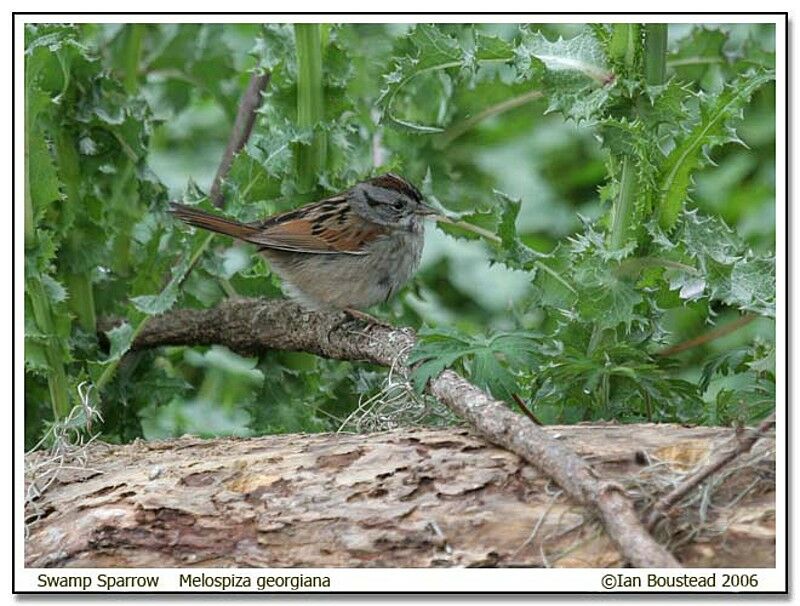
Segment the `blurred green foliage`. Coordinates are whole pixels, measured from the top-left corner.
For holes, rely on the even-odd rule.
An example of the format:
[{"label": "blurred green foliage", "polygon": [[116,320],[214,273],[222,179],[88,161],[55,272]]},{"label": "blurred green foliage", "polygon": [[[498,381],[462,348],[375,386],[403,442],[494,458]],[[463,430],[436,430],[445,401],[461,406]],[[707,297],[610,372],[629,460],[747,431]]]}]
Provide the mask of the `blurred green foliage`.
[{"label": "blurred green foliage", "polygon": [[[451,215],[497,232],[499,245],[451,227],[429,227],[421,270],[411,286],[376,312],[394,323],[422,328],[416,384],[440,369],[452,365],[501,399],[518,392],[547,423],[606,418],[725,424],[759,419],[774,407],[775,90],[772,81],[774,29],[764,25],[669,26],[666,54],[653,51],[645,40],[659,32],[639,25],[320,25],[300,34],[290,25],[224,24],[29,26],[26,32],[26,441],[32,444],[76,403],[79,383],[92,384],[104,418],[103,439],[114,441],[182,435],[256,434],[337,429],[359,400],[378,392],[386,371],[361,364],[334,362],[305,354],[273,352],[248,360],[219,347],[173,348],[123,355],[148,316],[174,307],[210,307],[229,295],[280,297],[280,284],[249,248],[179,226],[165,213],[168,198],[203,204],[230,133],[239,100],[253,70],[269,70],[271,78],[255,130],[225,181],[226,213],[248,220],[304,203],[385,170],[402,172]],[[735,319],[744,312],[758,317],[730,335],[666,358],[658,352]]]}]

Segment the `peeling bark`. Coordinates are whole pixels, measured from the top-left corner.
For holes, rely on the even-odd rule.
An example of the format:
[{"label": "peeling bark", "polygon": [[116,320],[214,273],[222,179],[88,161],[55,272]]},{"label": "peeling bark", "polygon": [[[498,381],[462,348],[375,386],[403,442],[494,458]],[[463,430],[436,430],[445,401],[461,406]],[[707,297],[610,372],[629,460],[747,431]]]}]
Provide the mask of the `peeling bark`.
[{"label": "peeling bark", "polygon": [[[519,456],[491,445],[462,427],[443,430],[401,430],[369,435],[331,434],[207,440],[190,437],[165,442],[137,442],[123,446],[93,444],[87,448],[85,469],[62,469],[58,480],[33,504],[42,516],[30,525],[24,560],[31,567],[166,567],[184,566],[331,567],[527,566],[598,567],[623,566],[627,561],[593,513]],[[684,510],[684,521],[673,521],[673,540],[692,538],[674,551],[684,566],[774,566],[774,441],[760,439],[750,456],[759,461],[728,476],[713,488],[702,526],[699,515]],[[650,425],[621,426],[609,424],[550,427],[558,442],[589,462],[592,473],[617,483],[641,501],[649,489],[667,485],[708,458],[733,434],[733,430]],[[29,464],[46,455],[33,452]]]}]

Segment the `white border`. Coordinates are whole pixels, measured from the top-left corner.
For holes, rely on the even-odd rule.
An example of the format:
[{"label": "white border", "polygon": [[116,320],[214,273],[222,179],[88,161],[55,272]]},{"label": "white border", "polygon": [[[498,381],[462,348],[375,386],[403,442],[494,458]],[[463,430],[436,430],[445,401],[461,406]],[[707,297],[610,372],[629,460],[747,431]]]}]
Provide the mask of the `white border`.
[{"label": "white border", "polygon": [[[129,576],[157,578],[158,591],[178,591],[190,593],[206,593],[214,586],[210,580],[207,589],[190,587],[180,582],[181,575],[219,579],[217,587],[226,579],[237,577],[250,579],[251,588],[237,588],[232,584],[224,592],[269,593],[296,593],[288,588],[259,591],[257,579],[269,576],[283,577],[322,576],[330,578],[330,588],[323,590],[309,589],[296,592],[448,592],[592,592],[625,593],[690,592],[695,593],[734,592],[720,588],[724,575],[756,576],[758,584],[757,589],[737,588],[735,592],[750,593],[779,590],[783,585],[783,571],[775,569],[655,569],[477,568],[398,568],[254,569],[94,569],[48,569],[23,569],[17,580],[18,587],[39,591],[40,575],[53,578],[88,578],[92,584],[86,590],[101,593],[114,593],[102,588],[100,575],[117,578]],[[667,583],[666,579],[695,578],[714,578],[716,587],[694,590],[668,589],[648,587],[649,577],[657,577],[659,583]],[[603,589],[610,576],[617,584],[622,579],[639,579],[640,587],[609,590]],[[145,593],[152,590],[134,588],[122,590]]]},{"label": "white border", "polygon": [[[543,15],[534,13],[509,15],[347,15],[322,13],[313,15],[277,15],[269,18],[273,22],[448,22],[617,22],[622,21],[688,23],[774,23],[776,27],[776,203],[777,319],[776,324],[777,410],[776,569],[752,569],[762,580],[758,590],[784,591],[785,587],[786,521],[785,501],[786,453],[785,433],[787,397],[784,373],[786,368],[787,290],[786,280],[787,244],[785,236],[786,216],[786,173],[784,160],[787,149],[786,133],[785,22],[782,15],[735,15],[713,14],[687,15],[619,15],[585,14]],[[37,575],[44,571],[24,569],[23,520],[23,459],[21,447],[24,442],[24,290],[23,199],[24,138],[23,133],[24,82],[22,64],[24,22],[263,22],[268,15],[62,15],[54,13],[49,15],[19,16],[14,20],[15,36],[14,60],[16,67],[14,94],[16,113],[14,127],[19,134],[15,139],[15,178],[14,202],[20,209],[15,214],[15,266],[14,277],[16,314],[13,319],[16,337],[14,374],[16,389],[14,405],[17,412],[14,430],[16,446],[15,554],[16,590],[36,591]],[[587,569],[573,570],[504,569],[485,570],[425,569],[362,570],[358,569],[325,569],[321,570],[291,570],[292,574],[323,574],[332,577],[332,591],[562,591],[603,591],[599,581],[604,573],[643,575],[648,571]],[[158,574],[164,580],[164,590],[177,590],[178,569],[132,570],[116,569],[108,572],[115,574]],[[696,575],[723,574],[724,570],[691,569],[682,571]],[[104,571],[75,569],[60,573],[97,575]],[[220,576],[221,570],[211,568],[207,573]],[[268,571],[249,571],[251,575],[265,575]],[[287,574],[286,570],[272,570],[273,574]],[[729,571],[741,573],[747,568]]]}]

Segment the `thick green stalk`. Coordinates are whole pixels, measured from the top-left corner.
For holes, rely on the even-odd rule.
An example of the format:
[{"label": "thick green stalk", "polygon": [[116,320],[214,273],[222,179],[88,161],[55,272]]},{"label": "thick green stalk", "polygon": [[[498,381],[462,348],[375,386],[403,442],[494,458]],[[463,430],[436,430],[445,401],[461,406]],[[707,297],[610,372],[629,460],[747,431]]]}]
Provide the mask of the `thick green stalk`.
[{"label": "thick green stalk", "polygon": [[[75,214],[79,215],[82,202],[80,194],[80,167],[78,154],[72,134],[61,127],[54,138],[54,147],[60,175],[64,186],[65,199],[63,203],[70,206]],[[90,271],[74,271],[69,267],[65,267],[63,277],[69,293],[68,306],[75,315],[82,329],[93,336],[96,332],[96,319],[94,297]],[[71,228],[67,237],[66,249],[72,251],[79,251],[84,245],[82,231],[78,223]]]},{"label": "thick green stalk", "polygon": [[93,292],[93,286],[89,272],[83,273],[70,273],[65,275],[65,285],[69,293],[68,303],[71,311],[75,313],[78,323],[82,330],[91,335],[96,335],[96,321],[95,306]]},{"label": "thick green stalk", "polygon": [[[644,67],[645,76],[647,84],[654,86],[661,85],[666,81],[666,59],[668,39],[668,26],[665,24],[647,24],[645,27],[645,44]],[[661,217],[663,216],[661,207],[653,210]]]},{"label": "thick green stalk", "polygon": [[[635,211],[635,200],[637,193],[637,177],[633,156],[625,155],[622,159],[622,167],[620,179],[619,192],[613,208],[611,232],[609,242],[611,248],[616,249],[621,248],[626,242],[629,235]],[[642,45],[642,26],[638,24],[615,24],[610,49],[612,55],[624,63],[630,74],[642,64],[637,64],[638,52]],[[658,64],[654,63],[655,50],[653,56],[645,54],[645,69],[651,69],[657,72]],[[652,44],[658,35],[660,24],[655,24],[656,29],[650,35]],[[650,30],[648,24],[645,28],[646,35]]]},{"label": "thick green stalk", "polygon": [[645,66],[645,74],[646,82],[651,85],[658,85],[663,84],[666,78],[666,55],[668,35],[667,24],[647,24],[645,27],[645,54],[644,58]]},{"label": "thick green stalk", "polygon": [[634,209],[634,200],[636,193],[636,173],[631,156],[624,156],[618,196],[615,202],[613,211],[610,244],[612,249],[619,249],[625,244]]},{"label": "thick green stalk", "polygon": [[[45,355],[49,369],[47,380],[54,422],[66,417],[70,411],[69,394],[69,386],[64,368],[64,358],[60,346],[48,342],[45,349]],[[34,319],[40,331],[46,335],[52,335],[54,331],[50,301],[38,275],[27,275],[25,283],[25,291],[31,303]],[[33,118],[30,107],[26,106],[25,145],[24,161],[25,165],[24,183],[25,221],[25,249],[32,249],[36,244],[37,240],[33,214],[33,200],[30,185],[29,150],[29,133]],[[26,96],[30,93],[26,85]]]},{"label": "thick green stalk", "polygon": [[25,175],[24,192],[24,243],[26,249],[32,248],[35,244],[35,229],[33,217],[33,205],[28,176],[30,174],[29,167],[29,146],[27,132],[26,128],[25,139],[24,166]]},{"label": "thick green stalk", "polygon": [[114,185],[109,206],[120,216],[119,228],[114,238],[112,247],[113,253],[112,265],[116,273],[122,276],[128,276],[130,272],[131,260],[130,248],[131,242],[132,222],[125,214],[130,212],[128,195],[126,191],[130,182],[135,176],[135,162],[129,159],[125,162],[125,166],[119,178]]},{"label": "thick green stalk", "polygon": [[[36,242],[36,237],[34,221],[33,202],[30,186],[30,169],[29,165],[30,133],[31,122],[32,120],[30,104],[28,102],[32,93],[28,82],[26,79],[26,95],[25,118],[24,146],[24,244],[26,249],[32,248]],[[26,76],[31,77],[27,69],[26,67]]]},{"label": "thick green stalk", "polygon": [[[45,354],[49,369],[47,380],[53,414],[55,422],[67,416],[70,410],[69,401],[69,389],[64,368],[62,355],[59,347],[52,343],[48,343],[45,350]],[[45,334],[50,335],[54,332],[50,303],[41,281],[37,275],[26,280],[26,293],[31,303],[34,319],[40,331]]]},{"label": "thick green stalk", "polygon": [[132,24],[128,26],[127,37],[124,53],[124,84],[126,92],[133,94],[137,92],[138,88],[138,78],[139,64],[144,26],[143,24]]},{"label": "thick green stalk", "polygon": [[620,23],[614,25],[609,51],[610,55],[622,63],[630,69],[635,66],[637,53],[641,45],[641,25],[633,23]]},{"label": "thick green stalk", "polygon": [[[322,45],[320,24],[294,24],[297,60],[297,126],[302,129],[311,129],[324,119],[324,101],[322,77]],[[315,130],[310,145],[298,145],[296,149],[298,184],[302,191],[310,191],[315,187],[320,173],[326,165],[327,149],[326,133]]]}]

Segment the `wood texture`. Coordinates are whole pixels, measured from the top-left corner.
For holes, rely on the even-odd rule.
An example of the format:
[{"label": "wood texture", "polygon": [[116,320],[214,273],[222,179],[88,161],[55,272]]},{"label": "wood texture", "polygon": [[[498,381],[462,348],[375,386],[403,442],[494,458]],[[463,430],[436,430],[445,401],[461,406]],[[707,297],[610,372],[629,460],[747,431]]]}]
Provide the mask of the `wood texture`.
[{"label": "wood texture", "polygon": [[[626,561],[591,509],[582,505],[519,456],[491,445],[462,427],[443,430],[405,430],[367,435],[332,434],[208,440],[191,437],[165,442],[136,442],[127,446],[90,445],[84,469],[66,469],[34,506],[44,516],[30,525],[25,557],[26,566],[108,567],[235,566],[314,567],[543,566],[576,567],[623,566]],[[751,454],[761,461],[728,476],[710,492],[703,516],[687,511],[673,524],[675,553],[683,566],[773,566],[774,558],[774,444],[770,438],[760,440]],[[556,440],[589,462],[592,473],[618,483],[634,497],[643,495],[642,487],[657,488],[704,462],[732,435],[732,430],[649,425],[580,425],[549,427]],[[29,464],[44,454],[33,453]]]}]

